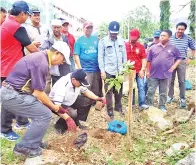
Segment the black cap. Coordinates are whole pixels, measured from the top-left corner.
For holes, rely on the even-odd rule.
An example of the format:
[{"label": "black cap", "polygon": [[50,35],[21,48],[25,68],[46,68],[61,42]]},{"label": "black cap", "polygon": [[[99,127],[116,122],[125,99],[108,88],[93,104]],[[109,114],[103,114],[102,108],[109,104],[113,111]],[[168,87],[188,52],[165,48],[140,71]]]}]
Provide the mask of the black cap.
[{"label": "black cap", "polygon": [[110,23],[108,29],[110,32],[111,33],[119,33],[120,26],[118,22],[114,21],[113,21],[111,22]]},{"label": "black cap", "polygon": [[86,81],[87,76],[83,69],[76,69],[72,74],[72,78],[74,78],[81,83],[81,85],[86,87],[91,85],[87,82],[87,79]]}]

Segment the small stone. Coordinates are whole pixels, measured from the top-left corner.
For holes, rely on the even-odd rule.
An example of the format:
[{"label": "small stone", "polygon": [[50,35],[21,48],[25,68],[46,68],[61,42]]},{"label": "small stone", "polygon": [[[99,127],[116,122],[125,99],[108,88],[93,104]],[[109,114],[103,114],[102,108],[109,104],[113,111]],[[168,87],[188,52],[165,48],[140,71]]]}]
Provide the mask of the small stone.
[{"label": "small stone", "polygon": [[31,158],[27,158],[25,161],[24,165],[40,165],[44,164],[44,161],[43,161],[41,156],[36,156],[38,157]]},{"label": "small stone", "polygon": [[196,163],[196,153],[194,152],[192,153],[191,153],[185,157],[185,158],[177,162],[175,165],[195,165]]},{"label": "small stone", "polygon": [[190,119],[190,115],[192,114],[189,114],[193,112],[191,111],[189,111],[181,109],[177,109],[175,112],[175,114],[174,118],[177,122],[182,123],[186,122]]},{"label": "small stone", "polygon": [[189,147],[190,146],[186,143],[176,143],[172,145],[166,152],[166,153],[168,156],[172,156],[179,153],[181,150],[188,149]]}]

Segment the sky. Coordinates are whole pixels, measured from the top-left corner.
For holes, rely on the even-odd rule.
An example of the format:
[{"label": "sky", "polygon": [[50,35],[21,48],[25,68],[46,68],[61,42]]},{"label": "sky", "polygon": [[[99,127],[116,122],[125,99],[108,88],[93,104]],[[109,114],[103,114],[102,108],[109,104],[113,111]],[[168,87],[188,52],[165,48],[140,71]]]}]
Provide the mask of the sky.
[{"label": "sky", "polygon": [[[71,13],[77,16],[82,17],[88,20],[92,21],[96,24],[99,24],[104,21],[108,22],[111,21],[116,20],[120,20],[124,16],[127,11],[137,8],[137,7],[142,5],[146,5],[155,16],[159,17],[160,12],[159,5],[160,0],[55,0],[55,4],[59,6],[66,11]],[[181,19],[181,17],[184,21],[184,17],[187,17],[189,13],[189,8],[188,6],[184,8],[181,12],[178,12],[181,7],[183,6],[179,6],[185,4],[191,0],[170,0],[172,14],[171,17],[172,20],[177,18]]]}]

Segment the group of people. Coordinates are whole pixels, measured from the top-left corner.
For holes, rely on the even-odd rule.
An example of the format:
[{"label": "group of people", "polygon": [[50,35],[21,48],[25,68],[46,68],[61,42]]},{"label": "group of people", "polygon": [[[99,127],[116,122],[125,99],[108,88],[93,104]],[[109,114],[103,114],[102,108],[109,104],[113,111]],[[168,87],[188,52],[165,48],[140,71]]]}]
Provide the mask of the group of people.
[{"label": "group of people", "polygon": [[[52,117],[52,112],[60,117],[55,126],[58,133],[64,133],[66,130],[71,131],[76,131],[77,126],[81,129],[87,129],[79,122],[87,120],[89,111],[96,101],[101,101],[106,107],[108,115],[112,118],[114,117],[114,110],[124,114],[121,100],[122,98],[122,86],[118,93],[113,86],[108,92],[108,83],[101,84],[103,79],[114,78],[122,71],[124,63],[128,60],[135,61],[134,70],[136,70],[136,79],[138,91],[138,101],[140,110],[148,109],[149,105],[153,105],[154,95],[157,87],[159,87],[159,108],[163,111],[167,111],[165,104],[174,100],[174,81],[176,72],[178,73],[178,77],[180,89],[180,107],[186,107],[185,92],[185,79],[186,65],[189,61],[187,55],[188,47],[193,51],[192,56],[194,56],[195,45],[194,40],[184,33],[187,27],[186,23],[179,23],[176,27],[177,31],[173,36],[171,30],[156,31],[154,37],[154,42],[146,51],[143,44],[138,41],[140,37],[140,33],[138,29],[134,29],[130,30],[129,42],[125,43],[124,39],[119,36],[120,24],[113,20],[108,27],[108,35],[101,39],[96,36],[92,35],[93,29],[93,23],[88,21],[83,24],[84,35],[75,41],[74,36],[69,33],[69,21],[62,17],[59,17],[51,21],[51,25],[52,35],[49,29],[40,23],[40,10],[36,8],[30,10],[28,4],[24,1],[15,1],[6,19],[1,22],[1,95],[2,99],[1,114],[1,136],[11,141],[16,141],[19,137],[12,129],[12,119],[16,119],[15,129],[28,128],[20,142],[15,145],[14,152],[17,154],[33,157],[41,155],[42,149],[46,146],[42,141]],[[1,7],[1,17],[6,17],[6,10]],[[31,20],[31,25],[24,25],[29,16]],[[102,89],[102,84],[107,92],[106,96],[103,96]],[[113,94],[115,103],[113,105]],[[169,94],[166,92],[169,87]]]}]

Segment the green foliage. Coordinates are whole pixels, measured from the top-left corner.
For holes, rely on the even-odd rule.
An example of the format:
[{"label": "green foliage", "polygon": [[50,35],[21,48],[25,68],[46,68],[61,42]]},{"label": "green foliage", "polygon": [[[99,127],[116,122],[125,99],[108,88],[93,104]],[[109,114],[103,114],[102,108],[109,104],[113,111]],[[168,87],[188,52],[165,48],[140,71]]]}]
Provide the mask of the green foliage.
[{"label": "green foliage", "polygon": [[170,10],[170,1],[168,0],[161,0],[160,3],[160,30],[169,29],[170,26],[169,21],[171,13]]},{"label": "green foliage", "polygon": [[196,0],[192,0],[190,6],[190,11],[188,19],[189,19],[190,23],[190,34],[193,39],[195,39],[196,35],[195,37],[195,31],[196,27],[195,22],[196,24],[195,19],[196,15],[195,12],[196,12],[195,8]]},{"label": "green foliage", "polygon": [[98,31],[99,36],[100,34],[100,38],[102,38],[106,36],[107,36],[108,32],[108,27],[109,23],[105,22],[104,22],[99,26]]},{"label": "green foliage", "polygon": [[128,33],[131,29],[136,28],[140,30],[141,34],[140,38],[143,39],[147,37],[151,37],[153,34],[155,30],[159,29],[159,24],[155,19],[155,18],[148,8],[144,5],[141,6],[136,8],[132,10],[127,13],[125,18],[121,21],[121,34],[125,40],[126,39],[128,38]]},{"label": "green foliage", "polygon": [[108,88],[106,93],[111,89],[114,87],[115,87],[115,90],[118,91],[118,94],[120,90],[123,82],[123,74],[130,73],[131,71],[131,69],[133,69],[135,62],[126,61],[128,62],[124,63],[124,67],[121,73],[116,75],[116,77],[114,78],[106,79],[106,83],[108,84]]}]

